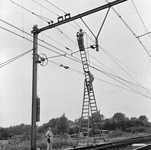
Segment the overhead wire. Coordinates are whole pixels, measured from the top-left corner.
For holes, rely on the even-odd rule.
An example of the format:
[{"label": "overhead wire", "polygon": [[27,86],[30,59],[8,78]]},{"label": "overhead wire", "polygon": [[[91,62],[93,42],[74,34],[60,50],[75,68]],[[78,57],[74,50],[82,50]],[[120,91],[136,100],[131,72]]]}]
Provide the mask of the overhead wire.
[{"label": "overhead wire", "polygon": [[[10,0],[10,1],[23,9],[33,14],[34,16],[35,14],[35,13],[22,6],[17,3],[13,2],[15,1]],[[65,36],[71,41],[75,44],[77,45],[77,43],[75,42],[70,38],[58,27],[56,29]],[[41,40],[41,42],[43,42],[47,44],[47,45],[51,45],[45,42],[43,41],[45,40]],[[41,15],[36,15],[38,17]],[[40,19],[42,19],[41,17]],[[66,49],[68,49],[67,47]],[[44,19],[44,21],[45,21],[45,20]],[[47,21],[46,20],[46,22],[47,22]],[[72,56],[73,56],[73,55],[72,54]]]},{"label": "overhead wire", "polygon": [[[124,70],[124,72],[129,75],[133,80],[136,81],[137,84],[135,84],[129,81],[128,81],[118,76],[118,75],[113,72],[115,75],[108,73],[105,71],[105,73],[110,74],[112,77],[115,77],[117,78],[124,81],[125,82],[134,87],[134,86],[138,88],[140,88],[138,90],[142,89],[141,90],[147,90],[147,91],[150,91],[149,89],[146,88],[139,84],[129,73],[127,73],[127,71],[126,71],[119,64],[117,64],[117,62],[115,62],[116,61],[111,58],[111,57],[106,53],[110,59],[112,59],[114,61],[114,63],[116,63],[117,65],[123,70]],[[100,47],[105,52],[104,49]],[[99,63],[102,63],[97,60]],[[91,55],[91,57],[95,58]],[[138,86],[137,84],[139,84]],[[90,54],[87,54],[90,55]],[[92,67],[90,66],[90,67]],[[112,71],[110,70],[110,71]],[[115,76],[116,75],[116,76]]]},{"label": "overhead wire", "polygon": [[[136,82],[139,84],[132,76],[131,77],[129,73],[128,73],[120,66],[109,56],[121,69],[129,76]],[[81,19],[84,24],[89,30],[94,37],[96,37],[92,31],[83,19],[81,17]],[[113,70],[112,72],[114,73]],[[108,10],[109,10],[109,9],[108,8]],[[100,31],[99,30],[99,32],[100,32]],[[92,57],[92,56],[91,55],[91,57]],[[101,62],[101,64],[102,64],[102,63]],[[111,70],[110,69],[110,71],[111,71]]]},{"label": "overhead wire", "polygon": [[68,47],[66,46],[61,43],[60,43],[56,40],[55,40],[46,34],[42,33],[44,35],[48,38],[60,45],[66,49],[70,51],[73,51]]},{"label": "overhead wire", "polygon": [[[119,83],[123,84],[123,85],[128,87],[129,88],[131,89],[128,89],[115,84],[108,81],[103,80],[96,77],[94,78],[97,79],[99,81],[109,84],[113,86],[115,86],[122,89],[136,94],[141,95],[150,99],[151,99],[151,97],[148,96],[138,91],[137,91],[134,89],[128,86],[121,82]],[[68,66],[64,66],[63,64],[50,60],[48,61],[51,62],[51,63],[60,67],[62,67],[63,66],[67,68],[64,68],[74,72],[84,75],[84,73],[75,69],[72,68]]]},{"label": "overhead wire", "polygon": [[[47,0],[45,0],[46,2],[59,10],[65,14],[67,14],[67,12],[66,12],[57,6],[55,5],[51,2]],[[77,23],[75,20],[74,22],[78,27],[79,28],[81,28]],[[74,26],[70,23],[69,23],[72,27],[76,29],[78,29],[74,27],[76,26]]]},{"label": "overhead wire", "polygon": [[[110,53],[104,50],[102,47],[100,47],[104,52],[110,59],[113,60],[114,63],[119,66],[121,69],[124,70],[125,73],[128,74],[131,78],[134,79],[134,81],[136,81],[137,84],[135,84],[129,81],[127,81],[124,79],[121,78],[120,76],[118,76],[117,74],[114,75],[112,74],[112,76],[115,76],[116,75],[116,78],[120,78],[121,80],[123,80],[129,84],[133,86],[134,86],[139,88],[147,90],[147,91],[151,91],[150,90],[144,87],[141,84],[139,84],[139,82],[136,81],[129,73],[127,73],[127,71],[124,70],[115,60],[113,60],[113,58],[111,58],[111,56],[115,58],[113,55],[112,55]],[[109,55],[110,54],[110,55]],[[111,55],[111,56],[110,55]],[[126,66],[126,65],[125,66]],[[131,70],[132,70],[132,69]]]},{"label": "overhead wire", "polygon": [[[76,61],[81,61],[79,60],[73,56],[66,52],[60,49],[55,46],[51,45],[50,43],[46,42],[45,41],[38,38],[38,40],[48,45],[49,46],[50,46],[62,52],[63,53],[69,55],[65,57],[71,56],[75,58],[76,59],[78,60]],[[5,29],[4,28],[5,27],[0,27],[2,28],[3,28],[3,29],[8,31],[9,32],[13,33],[14,34],[27,40],[31,42],[33,42],[33,41],[29,39],[24,36],[22,36],[12,31],[5,28]],[[0,20],[1,22],[5,23],[10,26],[20,31],[24,31],[23,30],[5,21],[1,19]],[[58,53],[58,52],[44,46],[38,43],[38,45],[42,46],[42,47],[47,49],[55,53],[59,54],[61,53]],[[32,35],[25,31],[24,32],[24,33],[32,37]]]},{"label": "overhead wire", "polygon": [[[121,20],[129,30],[134,36],[142,46],[149,56],[151,57],[151,55],[146,48],[142,42],[134,32],[125,21],[122,17],[123,16],[119,15],[119,13],[113,8],[115,7],[111,7],[112,9],[115,13]],[[108,3],[110,2],[108,0],[104,0]]]},{"label": "overhead wire", "polygon": [[[52,21],[53,23],[53,21],[47,18],[46,17],[47,21],[42,18],[44,17],[40,18],[42,17],[38,17],[41,15],[38,15],[35,13],[26,8],[11,0],[10,0],[11,2],[23,9],[29,12],[34,15],[35,15],[39,18],[43,20],[48,23],[49,23],[48,20]],[[76,44],[73,40],[66,35],[59,27],[55,28],[66,37],[75,44]],[[42,40],[41,39],[41,41],[42,41]],[[66,47],[66,49],[67,49],[67,48]]]},{"label": "overhead wire", "polygon": [[[114,75],[101,70],[95,67],[90,65],[90,67],[100,72],[113,79],[121,83],[121,81],[119,81],[117,80],[121,80],[125,82],[124,85],[127,86],[125,83],[129,84],[130,85],[134,85],[138,87],[139,87],[141,88],[136,90],[138,90],[141,91],[139,90],[143,91],[144,91],[144,87],[143,90],[142,89],[142,87],[133,83],[122,78]],[[151,90],[147,89],[146,88],[145,92],[149,92]],[[129,88],[133,88],[135,87],[131,87]],[[122,83],[122,84],[123,84],[124,83]]]},{"label": "overhead wire", "polygon": [[117,63],[114,59],[103,50],[110,58],[118,67],[122,70],[132,79],[138,84],[140,85],[140,83],[135,80],[130,74]]},{"label": "overhead wire", "polygon": [[49,24],[53,22],[53,21],[48,18],[42,16],[35,13],[36,12],[31,11],[28,9],[15,2],[11,0],[9,1],[13,3],[16,5],[21,8],[34,15],[40,19],[41,19]]},{"label": "overhead wire", "polygon": [[[139,84],[140,86],[139,87],[144,88],[144,89],[147,89],[143,87],[142,85],[140,85],[141,84],[134,79],[133,77],[114,60],[112,59],[112,57],[109,56],[109,55],[105,52],[104,49],[100,47],[103,51],[108,55],[109,58],[111,59],[115,64],[118,65],[118,67],[120,67],[120,69],[122,69],[128,76],[131,77],[136,83]],[[94,33],[91,30],[81,17],[81,19],[87,28],[89,29],[90,32],[92,33],[93,36],[95,37]],[[129,82],[131,84],[131,82]],[[90,54],[87,54],[90,55]],[[112,71],[114,73],[114,72]],[[92,56],[91,57],[92,57]],[[110,70],[111,71],[111,70]],[[138,86],[138,85],[137,86]]]},{"label": "overhead wire", "polygon": [[72,42],[76,45],[78,44],[75,42],[70,38],[58,27],[56,29],[62,34],[66,37]]},{"label": "overhead wire", "polygon": [[[117,78],[131,85],[139,86],[131,82],[121,78],[119,76],[115,76],[112,74],[105,72],[106,71],[100,71],[100,70],[95,68],[96,67],[90,66],[92,68],[98,71],[98,70],[101,72],[105,74],[113,79],[113,77]],[[135,89],[128,86],[125,84],[124,85],[134,90]],[[141,86],[140,88],[142,88]],[[114,80],[115,80],[115,79],[114,78]],[[116,81],[117,81],[117,80],[116,79]],[[119,82],[119,81],[118,80],[118,82]],[[120,83],[121,83],[121,82],[120,81]],[[122,82],[122,84],[123,84],[123,83]]]},{"label": "overhead wire", "polygon": [[[114,60],[113,59],[114,58],[110,58],[112,57],[110,56],[106,53],[102,47],[100,47],[108,56],[111,60],[112,59],[112,62],[113,61],[115,62],[113,63],[117,63],[116,64],[117,65],[127,74],[137,83],[139,84],[139,82],[138,82],[126,71],[118,64],[117,64],[118,63]],[[120,77],[114,72],[104,65],[99,61],[92,56],[93,55],[87,54],[89,55],[96,60],[98,61],[96,62],[98,62],[106,68],[116,75],[117,78],[122,79],[121,77]],[[133,86],[136,86],[143,89],[150,90],[145,88],[141,85],[140,86],[129,81],[126,81],[124,78],[123,80],[125,81],[129,84]],[[98,67],[98,66],[97,65],[97,67]],[[100,68],[100,67],[99,66],[99,68]],[[101,69],[102,69],[102,68],[101,67]],[[113,75],[112,74],[112,76],[113,76]]]},{"label": "overhead wire", "polygon": [[[64,57],[65,57],[72,60],[80,63],[80,60],[74,59],[70,57],[69,56],[71,55],[68,56],[64,54],[62,54],[45,46],[38,43],[38,45],[46,49],[58,54],[64,55]],[[26,37],[12,31],[1,26],[0,27],[1,28],[4,30],[9,32],[22,38],[31,42],[33,42],[33,41],[27,38]]]},{"label": "overhead wire", "polygon": [[25,55],[31,52],[32,51],[34,50],[32,49],[28,51],[19,55],[8,60],[0,64],[0,68],[1,68],[17,60],[17,59],[21,58]]},{"label": "overhead wire", "polygon": [[151,84],[151,82],[147,80],[141,75],[139,74],[135,71],[129,67],[116,57],[112,54],[106,50],[100,47],[105,53],[106,55],[106,53],[112,57],[124,66],[128,69],[130,70],[141,78],[146,81],[146,82]]},{"label": "overhead wire", "polygon": [[[7,29],[0,26],[1,28],[6,30],[12,33],[21,37],[23,37]],[[91,67],[94,69],[99,70],[95,68],[94,68],[95,67],[89,66]],[[43,47],[45,46],[41,45],[39,45]],[[75,61],[77,60],[71,59]],[[46,47],[45,47],[45,48],[49,49]],[[80,62],[78,62],[78,63],[82,63]],[[31,39],[30,41],[32,42]],[[66,55],[65,57],[67,57]],[[25,39],[26,39],[26,38],[25,37]],[[29,39],[28,38],[28,40],[29,40]]]},{"label": "overhead wire", "polygon": [[46,7],[37,2],[38,1],[32,0],[34,2],[44,8],[49,11],[55,15],[60,16],[58,14],[52,11]]},{"label": "overhead wire", "polygon": [[[42,7],[56,15],[57,17],[61,16],[59,14],[55,13],[41,4],[35,1],[35,0],[31,0]],[[71,26],[77,30],[77,28],[70,23],[69,23]],[[52,6],[55,6],[51,4],[53,3],[49,3],[49,1],[45,1],[52,5]],[[63,13],[67,14],[66,13],[66,12],[63,11]],[[56,8],[60,10],[62,9]]]},{"label": "overhead wire", "polygon": [[[147,33],[149,33],[150,32],[146,29],[148,28],[146,27],[144,22],[135,4],[133,0],[131,0],[132,3],[141,21]],[[148,34],[149,38],[151,39],[151,38],[150,34]]]},{"label": "overhead wire", "polygon": [[47,0],[45,0],[45,1],[56,8],[62,12],[66,14],[67,13],[52,3]]},{"label": "overhead wire", "polygon": [[[23,7],[16,3],[11,0],[10,1],[14,3],[22,8],[23,8],[28,11],[32,13],[32,14],[36,14]],[[58,9],[65,13],[67,13],[57,7],[51,3],[50,4],[54,6]],[[68,36],[67,36],[62,32],[64,31],[61,31],[58,27],[58,30],[68,38]],[[51,44],[45,42],[43,40],[41,41],[45,43],[49,45]],[[40,5],[39,3],[38,3],[34,0],[33,0],[34,2]],[[70,40],[76,44],[74,41],[69,38]],[[58,14],[54,13],[54,14],[58,16]],[[45,1],[49,2],[47,0]],[[45,6],[44,8],[46,9]],[[52,11],[51,10],[51,12],[52,12]],[[51,45],[51,46],[52,46],[53,45]],[[56,47],[55,46],[55,48],[56,48]],[[66,47],[66,49],[67,49],[67,48]]]}]

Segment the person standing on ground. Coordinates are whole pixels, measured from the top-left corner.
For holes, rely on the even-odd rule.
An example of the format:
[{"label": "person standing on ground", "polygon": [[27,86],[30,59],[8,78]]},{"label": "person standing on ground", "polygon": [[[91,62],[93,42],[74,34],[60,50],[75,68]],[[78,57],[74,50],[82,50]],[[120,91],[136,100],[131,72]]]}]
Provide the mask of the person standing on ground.
[{"label": "person standing on ground", "polygon": [[52,150],[52,146],[53,134],[50,127],[49,128],[49,129],[46,133],[45,135],[47,139],[47,150]]}]

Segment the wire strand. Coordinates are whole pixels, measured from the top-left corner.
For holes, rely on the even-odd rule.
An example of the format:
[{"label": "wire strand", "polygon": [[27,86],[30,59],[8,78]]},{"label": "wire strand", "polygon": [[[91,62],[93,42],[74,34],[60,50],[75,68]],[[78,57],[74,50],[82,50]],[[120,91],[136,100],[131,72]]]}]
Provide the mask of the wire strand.
[{"label": "wire strand", "polygon": [[[13,3],[14,3],[14,4],[23,9],[32,14],[46,22],[49,23],[51,22],[53,21],[45,17],[41,16],[37,14],[32,11],[30,11],[30,10],[26,8],[11,0],[9,1]],[[50,22],[49,22],[49,21],[50,21]]]},{"label": "wire strand", "polygon": [[[143,96],[147,98],[151,99],[150,97],[142,93],[137,91],[134,89],[130,88],[130,89],[125,88],[115,84],[108,81],[103,80],[95,77],[96,80],[97,78],[97,80],[111,85],[122,89],[136,94]],[[78,73],[82,75],[84,75],[84,73],[72,68],[68,66],[68,70]],[[48,61],[55,65],[60,66],[58,67],[65,66],[57,62],[55,62],[51,60]],[[123,84],[123,85],[128,87],[129,88],[129,86],[128,86],[121,82],[121,84]]]},{"label": "wire strand", "polygon": [[[138,37],[137,35],[136,37],[136,34],[134,32],[125,21],[122,17],[123,16],[119,15],[117,11],[112,7],[112,9],[115,13],[121,20],[129,30],[134,36],[142,46],[149,56],[151,57],[151,55],[148,51],[144,45]],[[104,0],[108,3],[110,2],[108,0]]]},{"label": "wire strand", "polygon": [[25,55],[32,51],[33,49],[30,50],[17,56],[6,61],[0,64],[0,68],[1,68],[15,61],[20,58],[21,58]]},{"label": "wire strand", "polygon": [[[149,32],[146,27],[144,21],[143,23],[143,19],[142,19],[140,14],[134,2],[132,1],[134,0],[131,0],[132,3],[141,21],[147,33]],[[151,40],[151,37],[148,33],[148,35]]]}]

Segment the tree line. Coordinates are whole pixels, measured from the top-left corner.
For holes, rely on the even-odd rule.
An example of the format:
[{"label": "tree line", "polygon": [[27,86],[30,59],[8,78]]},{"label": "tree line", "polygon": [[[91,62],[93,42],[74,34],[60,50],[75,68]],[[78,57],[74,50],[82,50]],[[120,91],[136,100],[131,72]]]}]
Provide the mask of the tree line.
[{"label": "tree line", "polygon": [[[148,119],[145,115],[141,115],[141,116],[137,118],[135,117],[128,118],[125,114],[118,112],[119,113],[115,113],[111,118],[105,118],[103,115],[99,114],[99,113],[94,116],[97,120],[98,116],[100,120],[100,126],[99,124],[98,129],[103,130],[107,130],[111,131],[120,130],[127,132],[135,133],[136,132],[144,132],[150,129],[151,128],[151,124],[148,120]],[[45,134],[48,129],[48,127],[51,127],[54,135],[62,135],[69,134],[71,135],[76,134],[79,132],[80,122],[82,118],[75,119],[74,121],[68,120],[64,113],[62,116],[58,118],[54,118],[50,120],[46,123],[41,126],[37,126],[37,134]],[[30,138],[31,126],[29,125],[22,124],[15,126],[11,126],[7,128],[0,127],[0,140],[2,140],[14,137],[14,136],[19,135],[29,136]],[[92,119],[90,116],[90,129],[92,126]]]}]

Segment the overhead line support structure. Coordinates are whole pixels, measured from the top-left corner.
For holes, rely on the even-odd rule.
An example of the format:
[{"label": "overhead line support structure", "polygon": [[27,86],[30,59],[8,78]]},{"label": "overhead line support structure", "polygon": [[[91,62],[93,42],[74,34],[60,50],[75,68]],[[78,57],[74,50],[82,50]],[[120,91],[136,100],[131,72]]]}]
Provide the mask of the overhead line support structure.
[{"label": "overhead line support structure", "polygon": [[58,17],[58,22],[56,23],[51,24],[45,27],[43,27],[39,29],[37,25],[34,26],[32,31],[33,35],[33,68],[32,85],[32,109],[31,132],[31,150],[36,150],[36,107],[37,89],[37,71],[38,57],[37,59],[38,53],[38,34],[46,30],[51,29],[53,28],[75,20],[89,15],[97,12],[111,7],[120,3],[127,1],[128,0],[118,0],[114,1],[96,8],[83,13],[77,15],[72,17],[70,17],[70,14],[65,14],[65,18],[63,18],[63,16]]},{"label": "overhead line support structure", "polygon": [[38,32],[40,33],[40,32],[53,28],[61,25],[75,20],[80,18],[84,17],[93,13],[95,13],[101,10],[103,10],[107,8],[111,7],[120,3],[127,1],[128,0],[117,0],[109,3],[96,8],[83,13],[77,15],[72,17],[68,17],[68,18],[64,20],[62,18],[62,20],[58,22],[47,26],[40,29],[39,30]]}]

